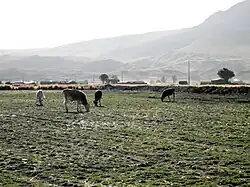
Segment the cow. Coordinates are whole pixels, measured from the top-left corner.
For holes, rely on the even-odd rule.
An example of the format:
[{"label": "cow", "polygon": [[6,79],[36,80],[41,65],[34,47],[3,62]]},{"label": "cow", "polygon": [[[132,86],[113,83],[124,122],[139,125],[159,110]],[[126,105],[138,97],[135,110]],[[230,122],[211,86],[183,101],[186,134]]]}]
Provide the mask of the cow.
[{"label": "cow", "polygon": [[81,108],[81,104],[83,104],[87,112],[91,111],[90,110],[90,105],[89,105],[87,97],[85,93],[81,91],[74,89],[65,89],[63,90],[64,100],[64,104],[66,112],[68,112],[68,107],[67,105],[69,101],[71,102],[76,101],[77,103],[77,112],[82,112]]},{"label": "cow", "polygon": [[39,89],[36,93],[36,105],[39,106],[43,106],[43,100],[46,98],[43,92],[43,90]]},{"label": "cow", "polygon": [[175,101],[175,89],[173,88],[168,88],[164,90],[163,91],[161,97],[161,101],[163,102],[165,97],[168,96],[169,101],[171,101],[170,98],[171,95],[173,95],[173,101]]},{"label": "cow", "polygon": [[101,106],[101,102],[102,96],[103,94],[101,90],[97,90],[94,95],[94,101],[93,102],[95,106],[98,106],[98,102],[99,102],[99,106]]}]

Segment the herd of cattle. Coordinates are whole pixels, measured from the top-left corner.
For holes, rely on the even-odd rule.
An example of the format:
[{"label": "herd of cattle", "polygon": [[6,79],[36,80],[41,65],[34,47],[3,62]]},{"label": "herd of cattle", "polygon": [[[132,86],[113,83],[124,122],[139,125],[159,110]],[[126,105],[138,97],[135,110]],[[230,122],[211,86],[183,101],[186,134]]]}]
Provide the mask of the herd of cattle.
[{"label": "herd of cattle", "polygon": [[[90,105],[87,98],[87,95],[82,91],[74,89],[64,89],[62,93],[63,93],[64,101],[64,106],[67,113],[68,111],[68,103],[71,102],[76,102],[77,104],[77,112],[82,112],[81,105],[81,104],[84,105],[85,108],[88,113],[90,110]],[[173,95],[173,101],[175,101],[175,89],[173,88],[168,88],[164,90],[161,95],[161,101],[163,102],[166,96],[170,101],[170,96]],[[36,93],[36,105],[39,106],[43,106],[43,100],[46,98],[43,92],[43,90],[38,90]],[[94,94],[94,100],[93,102],[95,106],[98,106],[98,102],[100,107],[101,105],[101,100],[103,96],[103,92],[101,90],[97,90]]]}]

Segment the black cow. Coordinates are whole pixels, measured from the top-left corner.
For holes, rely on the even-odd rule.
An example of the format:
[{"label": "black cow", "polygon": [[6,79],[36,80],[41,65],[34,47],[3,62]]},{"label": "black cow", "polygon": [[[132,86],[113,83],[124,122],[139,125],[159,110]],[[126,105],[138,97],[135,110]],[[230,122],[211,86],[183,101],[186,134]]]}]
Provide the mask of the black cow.
[{"label": "black cow", "polygon": [[99,106],[101,106],[101,102],[102,96],[103,94],[101,90],[97,90],[94,95],[94,101],[93,102],[95,106],[98,106],[98,102],[99,102]]},{"label": "black cow", "polygon": [[169,101],[171,101],[170,98],[171,95],[173,95],[173,101],[175,101],[175,89],[173,88],[169,88],[165,89],[162,93],[161,98],[162,103],[164,100],[164,98],[168,96]]}]

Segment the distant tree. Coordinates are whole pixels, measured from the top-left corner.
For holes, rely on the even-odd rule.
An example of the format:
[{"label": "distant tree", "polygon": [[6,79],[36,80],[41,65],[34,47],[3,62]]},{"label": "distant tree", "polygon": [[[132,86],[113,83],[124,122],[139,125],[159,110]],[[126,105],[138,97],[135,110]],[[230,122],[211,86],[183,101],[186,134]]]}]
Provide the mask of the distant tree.
[{"label": "distant tree", "polygon": [[176,83],[177,81],[177,76],[175,75],[173,75],[172,78],[173,83]]},{"label": "distant tree", "polygon": [[156,80],[156,83],[161,83],[161,81],[160,80]]},{"label": "distant tree", "polygon": [[102,82],[103,84],[108,80],[109,76],[106,74],[101,74],[99,78]]},{"label": "distant tree", "polygon": [[154,84],[155,83],[154,80],[150,80],[150,84]]},{"label": "distant tree", "polygon": [[163,83],[166,83],[166,80],[164,75],[161,79],[162,84]]},{"label": "distant tree", "polygon": [[84,84],[88,84],[88,80],[84,80],[83,83]]},{"label": "distant tree", "polygon": [[114,79],[112,80],[116,83],[120,82],[119,77],[118,79],[117,75],[113,75],[112,74],[111,79]]},{"label": "distant tree", "polygon": [[109,84],[116,84],[120,81],[118,77],[116,75],[112,75],[111,78],[109,78],[105,81]]},{"label": "distant tree", "polygon": [[234,72],[226,68],[222,68],[224,69],[220,69],[217,74],[219,77],[223,79],[228,83],[228,80],[235,76]]}]

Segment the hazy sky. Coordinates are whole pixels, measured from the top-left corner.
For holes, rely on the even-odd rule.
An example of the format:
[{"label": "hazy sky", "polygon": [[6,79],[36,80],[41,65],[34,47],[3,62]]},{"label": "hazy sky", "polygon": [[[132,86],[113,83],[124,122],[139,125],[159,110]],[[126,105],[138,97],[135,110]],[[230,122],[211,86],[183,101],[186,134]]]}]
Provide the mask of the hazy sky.
[{"label": "hazy sky", "polygon": [[162,30],[170,30],[191,27],[201,23],[210,15],[219,10],[225,10],[241,0],[0,0],[0,49],[40,48],[47,47],[52,47],[64,44],[97,38],[116,36],[128,34],[134,34]]}]

